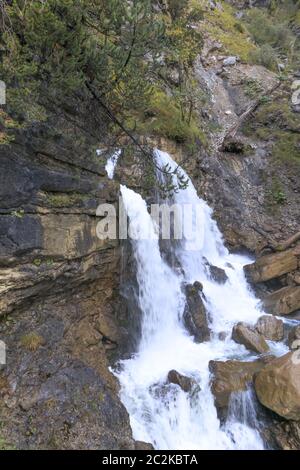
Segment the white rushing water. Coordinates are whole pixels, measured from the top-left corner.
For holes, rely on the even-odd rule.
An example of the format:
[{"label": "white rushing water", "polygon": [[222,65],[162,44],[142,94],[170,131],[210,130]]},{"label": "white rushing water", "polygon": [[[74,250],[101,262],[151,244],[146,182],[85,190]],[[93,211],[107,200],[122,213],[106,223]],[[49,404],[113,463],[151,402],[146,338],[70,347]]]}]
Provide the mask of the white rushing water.
[{"label": "white rushing water", "polygon": [[117,164],[119,158],[121,154],[121,149],[117,149],[107,160],[107,162],[105,168],[106,171],[109,178],[109,179],[113,179],[114,175],[115,168]]},{"label": "white rushing water", "polygon": [[[251,291],[244,276],[243,266],[252,261],[244,256],[230,254],[224,245],[221,234],[212,216],[212,211],[206,203],[199,198],[191,181],[186,189],[175,193],[170,203],[187,204],[200,207],[201,229],[196,231],[193,241],[184,237],[173,246],[182,269],[172,268],[164,261],[156,234],[157,228],[147,210],[146,204],[140,195],[121,185],[121,193],[130,223],[130,232],[137,269],[137,280],[139,288],[139,305],[143,313],[142,322],[142,335],[138,351],[132,358],[121,362],[117,375],[121,385],[121,398],[130,415],[134,438],[152,443],[156,449],[263,449],[263,442],[257,430],[257,421],[249,392],[232,397],[227,422],[221,427],[210,388],[209,361],[215,359],[234,359],[251,360],[251,355],[245,348],[231,340],[232,326],[239,321],[254,323],[262,314],[257,299]],[[203,343],[196,343],[184,327],[182,319],[185,304],[184,285],[196,281],[202,282],[212,335],[211,340]],[[176,385],[167,383],[167,373],[173,369],[194,379],[198,384],[191,393],[186,393]],[[212,279],[207,271],[205,259],[213,265],[225,270],[228,278],[225,284],[219,284]],[[168,164],[174,169],[176,165],[168,154],[156,150],[157,163],[161,166]],[[196,218],[185,217],[183,221],[183,234],[187,233],[187,225]],[[217,335],[226,332],[226,339],[221,341]],[[274,348],[274,354],[280,353]]]}]

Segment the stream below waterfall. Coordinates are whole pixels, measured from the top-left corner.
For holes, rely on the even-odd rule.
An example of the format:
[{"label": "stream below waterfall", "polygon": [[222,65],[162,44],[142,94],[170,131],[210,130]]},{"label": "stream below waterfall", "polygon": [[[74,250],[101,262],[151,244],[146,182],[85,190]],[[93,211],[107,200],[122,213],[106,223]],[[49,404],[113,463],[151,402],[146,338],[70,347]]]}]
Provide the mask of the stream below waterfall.
[{"label": "stream below waterfall", "polygon": [[[239,320],[254,324],[263,313],[255,296],[244,277],[243,266],[253,261],[246,256],[231,254],[224,245],[221,233],[212,217],[212,210],[198,195],[190,179],[188,187],[173,194],[167,204],[191,205],[199,209],[201,229],[195,231],[193,240],[186,235],[195,221],[194,214],[183,218],[183,238],[169,243],[165,249],[170,250],[176,257],[176,266],[170,266],[167,262],[168,257],[162,252],[157,234],[157,226],[148,211],[146,203],[139,194],[121,184],[121,195],[129,219],[131,243],[137,269],[138,301],[142,314],[142,330],[138,350],[131,358],[120,362],[115,372],[121,386],[121,399],[129,413],[134,439],[152,443],[155,449],[189,450],[198,449],[264,449],[264,443],[259,432],[260,425],[254,398],[251,390],[231,395],[226,423],[220,423],[210,387],[210,374],[208,366],[210,360],[238,359],[248,361],[257,357],[231,339],[232,328]],[[184,286],[196,282],[202,283],[211,334],[211,340],[197,344],[184,326],[183,316],[186,300]],[[193,379],[197,384],[190,393],[184,392],[178,385],[167,383],[168,372],[173,369]],[[228,280],[222,285],[213,280],[207,268],[207,262],[224,270]],[[173,169],[178,166],[167,153],[156,150],[155,154],[158,165],[162,167],[168,164]],[[287,350],[283,343],[268,342],[272,354],[283,355]]]}]

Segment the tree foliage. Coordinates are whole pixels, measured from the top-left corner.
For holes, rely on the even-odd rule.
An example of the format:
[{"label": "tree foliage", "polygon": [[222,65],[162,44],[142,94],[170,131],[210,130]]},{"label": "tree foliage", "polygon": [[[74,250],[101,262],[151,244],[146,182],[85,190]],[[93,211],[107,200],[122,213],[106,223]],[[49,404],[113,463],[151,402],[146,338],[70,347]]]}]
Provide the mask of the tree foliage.
[{"label": "tree foliage", "polygon": [[0,76],[7,84],[7,101],[10,114],[20,122],[40,121],[47,118],[48,103],[59,105],[78,93],[97,100],[111,125],[111,130],[117,129],[144,153],[135,134],[136,125],[128,129],[128,122],[134,123],[134,118],[147,107],[154,90],[160,89],[162,93],[169,93],[162,78],[162,69],[171,63],[178,68],[180,78],[177,90],[172,90],[174,104],[179,110],[180,120],[188,127],[191,123],[197,97],[189,71],[201,47],[201,34],[192,25],[194,19],[189,0],[170,0],[164,8],[159,8],[160,1],[143,0],[2,0],[0,11]]},{"label": "tree foliage", "polygon": [[13,95],[18,94],[24,101],[28,95],[28,102],[39,102],[41,96],[58,101],[75,91],[89,86],[105,103],[113,106],[115,112],[122,114],[139,103],[146,96],[151,84],[151,74],[161,44],[160,38],[163,34],[163,24],[154,18],[150,0],[134,0],[128,3],[121,0],[14,0],[6,1],[2,13],[1,43],[3,54],[1,73]]}]

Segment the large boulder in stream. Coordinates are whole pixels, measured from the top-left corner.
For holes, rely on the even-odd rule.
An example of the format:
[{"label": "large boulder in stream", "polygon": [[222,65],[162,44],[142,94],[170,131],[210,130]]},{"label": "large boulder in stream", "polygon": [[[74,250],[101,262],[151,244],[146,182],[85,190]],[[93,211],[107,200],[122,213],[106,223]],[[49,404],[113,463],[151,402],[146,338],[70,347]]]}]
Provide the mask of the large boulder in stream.
[{"label": "large boulder in stream", "polygon": [[210,339],[210,333],[208,325],[206,308],[202,299],[202,285],[197,281],[192,285],[187,285],[185,290],[186,292],[186,304],[183,317],[185,325],[187,329],[195,338],[195,342],[201,342],[206,341]]},{"label": "large boulder in stream", "polygon": [[297,269],[298,263],[296,254],[291,250],[282,252],[263,256],[258,259],[258,260],[251,264],[244,266],[244,270],[247,277],[250,280],[254,283],[258,283],[267,281],[276,278],[285,274],[293,271]]},{"label": "large boulder in stream", "polygon": [[282,341],[284,337],[284,328],[283,321],[271,315],[262,315],[258,320],[255,326],[256,331],[264,337],[265,339],[273,341]]},{"label": "large boulder in stream", "polygon": [[175,370],[170,370],[167,377],[168,383],[176,384],[177,385],[185,392],[190,392],[192,388],[192,386],[197,383],[192,379],[181,374]]},{"label": "large boulder in stream", "polygon": [[228,277],[224,269],[218,267],[211,264],[207,262],[206,265],[208,269],[210,276],[213,280],[220,284],[224,284],[228,279]]},{"label": "large boulder in stream", "polygon": [[274,359],[259,372],[255,378],[254,384],[258,399],[263,405],[276,413],[286,419],[293,420],[300,420],[300,351],[298,351],[288,353],[281,357]]},{"label": "large boulder in stream", "polygon": [[269,347],[264,338],[260,333],[250,326],[242,322],[240,322],[234,326],[232,333],[232,338],[235,342],[243,345],[251,351],[258,353],[265,353],[269,351]]},{"label": "large boulder in stream", "polygon": [[253,381],[254,374],[260,371],[265,365],[265,360],[260,359],[253,362],[245,362],[232,360],[224,361],[215,361],[213,360],[209,362],[209,369],[212,375],[211,389],[215,399],[216,407],[220,409],[228,407],[229,399],[232,392],[238,392],[247,390],[248,387]]},{"label": "large boulder in stream", "polygon": [[280,289],[266,296],[263,301],[263,304],[266,311],[274,315],[287,315],[300,309],[300,286],[288,286]]}]

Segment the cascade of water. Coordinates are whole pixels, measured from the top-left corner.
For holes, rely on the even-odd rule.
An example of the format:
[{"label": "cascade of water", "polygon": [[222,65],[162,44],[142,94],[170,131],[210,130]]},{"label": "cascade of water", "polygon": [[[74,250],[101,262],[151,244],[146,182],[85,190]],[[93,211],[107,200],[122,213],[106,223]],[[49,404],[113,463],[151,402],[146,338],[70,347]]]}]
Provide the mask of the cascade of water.
[{"label": "cascade of water", "polygon": [[[142,326],[142,336],[138,352],[130,359],[121,362],[120,370],[117,374],[121,385],[121,399],[129,411],[134,437],[139,440],[152,442],[156,449],[263,449],[263,443],[257,430],[257,421],[241,418],[241,413],[237,411],[236,402],[231,403],[230,414],[225,426],[220,425],[210,387],[210,376],[208,366],[210,360],[242,357],[251,359],[250,355],[243,346],[237,344],[231,340],[231,329],[237,321],[255,322],[262,313],[257,300],[249,288],[243,272],[243,265],[250,261],[247,257],[230,254],[224,245],[221,234],[212,216],[212,211],[204,201],[199,198],[191,181],[187,188],[175,194],[170,202],[183,206],[187,204],[200,208],[201,227],[197,226],[193,238],[188,237],[188,225],[195,223],[195,217],[189,212],[187,218],[183,217],[183,238],[175,244],[176,255],[182,268],[182,274],[169,266],[162,257],[156,227],[141,196],[125,186],[121,186],[121,193],[130,223],[130,234],[137,267],[137,278],[139,289],[139,304],[143,313]],[[184,328],[182,318],[185,302],[182,284],[196,281],[200,281],[203,285],[212,336],[211,341],[197,344]],[[193,378],[197,384],[191,393],[186,393],[176,385],[167,383],[167,374],[172,369]],[[212,279],[207,268],[208,262],[226,271],[227,281],[220,285]],[[172,168],[176,165],[168,154],[156,150],[157,163],[162,166],[169,164]],[[247,416],[251,397],[245,394],[237,397]],[[226,340],[222,341],[217,337],[221,331],[227,334]]]},{"label": "cascade of water", "polygon": [[121,154],[121,149],[117,149],[107,160],[107,162],[105,168],[106,171],[109,178],[109,179],[113,179],[114,175],[115,168],[117,164],[119,158]]},{"label": "cascade of water", "polygon": [[233,392],[230,397],[228,411],[228,415],[225,427],[226,432],[231,435],[233,442],[235,442],[237,447],[242,450],[247,447],[253,449],[261,449],[260,444],[259,431],[261,425],[257,417],[258,413],[257,414],[256,398],[253,390],[250,387],[248,390],[239,392]]}]

